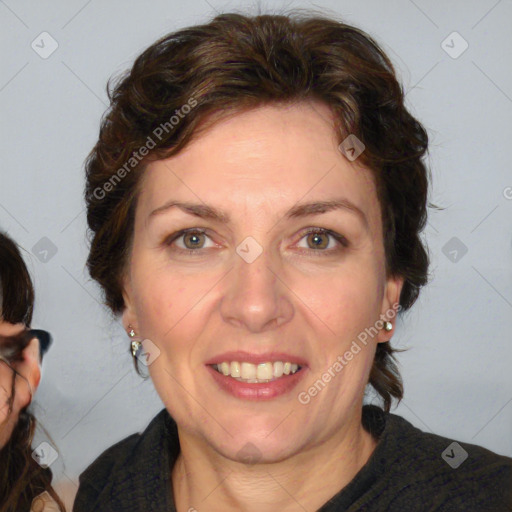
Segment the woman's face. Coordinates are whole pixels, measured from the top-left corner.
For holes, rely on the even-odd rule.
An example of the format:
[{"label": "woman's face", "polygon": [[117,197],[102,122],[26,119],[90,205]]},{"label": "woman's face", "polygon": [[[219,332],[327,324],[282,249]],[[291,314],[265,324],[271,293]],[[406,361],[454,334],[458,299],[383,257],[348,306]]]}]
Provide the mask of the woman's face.
[{"label": "woman's face", "polygon": [[[22,352],[22,360],[11,364],[12,368],[3,361],[0,361],[0,449],[8,442],[18,421],[20,411],[30,403],[32,397],[30,386],[34,392],[37,387],[40,379],[39,356],[39,340],[35,337]],[[0,336],[5,338],[18,335],[26,329],[25,324],[13,324],[3,321],[0,316]],[[13,392],[13,368],[19,373],[15,377],[14,395]],[[2,352],[2,346],[0,341],[0,355]],[[12,402],[11,411],[9,406]]]},{"label": "woman's face", "polygon": [[[276,461],[307,450],[360,423],[361,403],[377,343],[391,338],[383,329],[363,343],[352,344],[365,329],[371,327],[398,302],[402,280],[386,278],[381,213],[371,172],[346,159],[338,148],[329,109],[320,103],[303,103],[292,106],[265,106],[219,122],[174,157],[148,165],[136,209],[133,246],[125,278],[125,326],[131,324],[140,336],[151,341],[149,370],[156,389],[180,429],[231,460],[246,460],[248,456],[264,461]],[[302,366],[297,373],[266,382],[291,366],[283,363]],[[331,209],[313,204],[336,201],[341,205]],[[239,369],[245,379],[261,378],[256,382],[236,381]],[[170,206],[171,202],[185,203],[191,207]],[[213,365],[218,364],[228,375],[221,374]],[[199,231],[177,235],[183,229]]]}]

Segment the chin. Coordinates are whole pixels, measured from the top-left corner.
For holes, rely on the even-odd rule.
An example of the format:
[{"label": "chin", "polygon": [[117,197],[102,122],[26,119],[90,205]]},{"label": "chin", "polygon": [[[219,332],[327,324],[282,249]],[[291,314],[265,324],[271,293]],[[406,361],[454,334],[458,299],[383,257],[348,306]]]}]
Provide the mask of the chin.
[{"label": "chin", "polygon": [[277,462],[287,458],[300,448],[303,433],[299,430],[298,426],[281,423],[283,418],[278,419],[274,416],[267,416],[268,422],[259,417],[258,427],[250,419],[236,423],[223,422],[219,421],[220,425],[205,426],[201,434],[206,443],[223,456],[234,461],[252,463],[260,462],[268,463]]},{"label": "chin", "polygon": [[221,455],[230,460],[248,465],[278,463],[290,457],[293,453],[298,451],[298,447],[294,445],[294,441],[288,435],[282,438],[278,438],[270,440],[269,438],[252,438],[249,436],[234,440],[230,439],[226,445],[222,445],[217,450]]}]

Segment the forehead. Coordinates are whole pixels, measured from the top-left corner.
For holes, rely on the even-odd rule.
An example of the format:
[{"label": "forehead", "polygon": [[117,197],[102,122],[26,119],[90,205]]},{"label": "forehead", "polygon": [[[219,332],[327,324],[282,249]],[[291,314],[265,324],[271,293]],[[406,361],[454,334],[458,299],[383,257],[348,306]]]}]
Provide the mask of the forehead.
[{"label": "forehead", "polygon": [[304,103],[285,106],[270,105],[239,113],[219,121],[202,133],[177,155],[149,164],[144,172],[138,206],[144,215],[172,199],[206,203],[238,212],[250,213],[249,208],[261,212],[265,210],[277,212],[288,208],[298,202],[342,197],[346,197],[366,212],[369,220],[378,222],[380,214],[372,172],[355,162],[349,162],[338,149],[340,135],[335,132],[331,110],[323,103]]}]

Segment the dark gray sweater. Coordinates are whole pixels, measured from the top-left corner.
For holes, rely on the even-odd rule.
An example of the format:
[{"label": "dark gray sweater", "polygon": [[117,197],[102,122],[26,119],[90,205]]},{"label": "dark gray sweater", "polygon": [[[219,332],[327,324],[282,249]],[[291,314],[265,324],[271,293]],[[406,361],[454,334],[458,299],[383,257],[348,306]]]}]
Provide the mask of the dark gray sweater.
[{"label": "dark gray sweater", "polygon": [[[359,511],[389,511],[410,512],[421,511],[512,512],[512,458],[501,456],[476,445],[460,443],[432,434],[424,433],[399,416],[386,413],[377,407],[368,405],[363,407],[363,425],[379,442],[367,463],[348,484],[320,508],[318,512]],[[164,408],[152,421],[142,434],[134,434],[106,450],[80,476],[80,485],[72,512],[176,512],[171,485],[171,468],[179,453],[179,443],[176,424]]]}]

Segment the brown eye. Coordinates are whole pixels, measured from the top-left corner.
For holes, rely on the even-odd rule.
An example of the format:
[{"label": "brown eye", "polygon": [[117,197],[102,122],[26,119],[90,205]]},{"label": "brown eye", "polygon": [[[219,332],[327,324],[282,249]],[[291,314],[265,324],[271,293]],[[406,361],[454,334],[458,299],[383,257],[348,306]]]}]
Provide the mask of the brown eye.
[{"label": "brown eye", "polygon": [[199,249],[203,247],[205,234],[204,233],[195,231],[196,232],[190,232],[183,234],[182,238],[186,249]]},{"label": "brown eye", "polygon": [[326,233],[314,232],[307,235],[307,240],[310,247],[316,249],[324,249],[328,246],[329,242],[329,237]]},{"label": "brown eye", "polygon": [[315,255],[331,255],[335,252],[346,248],[350,245],[344,236],[330,230],[323,228],[310,228],[301,236],[301,242],[306,244],[298,246],[302,249],[309,249],[309,252],[316,253]]},{"label": "brown eye", "polygon": [[197,255],[197,256],[204,255],[205,250],[210,249],[215,247],[215,244],[207,233],[201,228],[190,228],[188,229],[181,230],[169,236],[164,242],[173,252],[190,256]]}]

